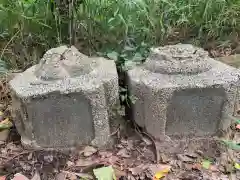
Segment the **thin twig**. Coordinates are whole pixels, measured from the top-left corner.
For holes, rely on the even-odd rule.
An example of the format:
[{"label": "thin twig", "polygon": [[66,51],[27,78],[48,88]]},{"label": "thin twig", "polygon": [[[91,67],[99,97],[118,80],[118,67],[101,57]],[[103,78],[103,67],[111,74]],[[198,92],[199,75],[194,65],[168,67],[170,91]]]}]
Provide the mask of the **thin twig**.
[{"label": "thin twig", "polygon": [[115,130],[117,131],[115,131],[108,136],[113,136],[117,134],[120,130],[120,124],[117,129]]},{"label": "thin twig", "polygon": [[9,45],[20,32],[20,30],[18,30],[11,38],[8,42],[3,49],[1,53],[0,59],[2,59],[3,56],[5,51]]},{"label": "thin twig", "polygon": [[85,173],[79,173],[67,171],[62,170],[61,172],[68,174],[75,175],[81,178],[83,178],[86,179],[84,178],[89,179],[93,179],[93,176],[90,175]]},{"label": "thin twig", "polygon": [[149,134],[145,132],[141,132],[137,126],[135,122],[134,121],[135,130],[140,137],[144,137],[143,136],[142,134],[146,135],[153,143],[155,150],[155,155],[157,164],[158,163],[160,162],[160,157],[158,149],[155,141],[153,137]]}]

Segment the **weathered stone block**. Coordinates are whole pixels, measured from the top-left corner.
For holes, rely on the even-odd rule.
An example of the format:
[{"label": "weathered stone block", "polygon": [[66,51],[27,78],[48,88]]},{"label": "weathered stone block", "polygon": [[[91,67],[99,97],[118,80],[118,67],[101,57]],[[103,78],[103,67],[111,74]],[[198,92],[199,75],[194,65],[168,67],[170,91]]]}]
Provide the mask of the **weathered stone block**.
[{"label": "weathered stone block", "polygon": [[68,48],[65,45],[48,51],[41,60],[39,64],[28,69],[24,72],[16,76],[10,83],[12,91],[13,103],[13,109],[14,121],[22,139],[22,143],[26,146],[34,148],[72,148],[79,145],[89,144],[102,147],[111,142],[110,136],[111,132],[110,122],[112,117],[114,108],[118,103],[118,77],[114,61],[108,60],[101,58],[90,58],[82,54],[74,47]]},{"label": "weathered stone block", "polygon": [[128,71],[128,83],[130,95],[136,96],[136,101],[132,106],[133,114],[133,118],[138,125],[146,129],[146,131],[157,139],[161,139],[166,136],[173,137],[203,137],[206,135],[213,135],[219,130],[223,130],[227,128],[230,122],[226,116],[232,115],[239,78],[239,74],[238,70],[222,63],[214,60],[209,57],[207,52],[202,49],[186,44],[178,44],[162,47],[152,49],[149,57],[144,64]]}]

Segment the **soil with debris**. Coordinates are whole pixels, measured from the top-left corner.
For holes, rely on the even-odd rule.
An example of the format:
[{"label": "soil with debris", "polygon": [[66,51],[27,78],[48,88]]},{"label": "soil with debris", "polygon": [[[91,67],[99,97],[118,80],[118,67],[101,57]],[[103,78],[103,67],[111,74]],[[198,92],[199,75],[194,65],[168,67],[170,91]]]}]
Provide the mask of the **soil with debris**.
[{"label": "soil with debris", "polygon": [[[158,152],[159,144],[145,134],[138,131],[127,138],[120,138],[119,143],[115,145],[113,149],[105,150],[99,150],[91,146],[81,147],[72,152],[43,151],[25,150],[21,145],[19,136],[13,126],[7,141],[0,141],[0,180],[8,179],[19,180],[66,180],[89,179],[94,179],[93,170],[105,166],[112,166],[117,179],[124,180],[156,180],[160,179],[167,180],[226,180],[230,179],[235,180],[240,180],[240,155],[240,149],[236,150],[228,149],[217,154],[217,148],[215,152],[210,152],[205,147],[193,151],[191,148],[186,148],[184,153],[169,154]],[[4,118],[10,117],[10,104],[11,100],[9,94],[9,90],[7,86],[7,80],[3,80],[0,85],[1,100],[0,109],[3,113]],[[240,143],[240,130],[233,127],[229,136],[229,140]]]},{"label": "soil with debris", "polygon": [[[113,150],[99,151],[93,147],[81,147],[73,152],[64,153],[53,151],[28,151],[23,149],[19,141],[10,141],[6,143],[2,143],[0,147],[0,177],[4,176],[8,179],[21,180],[16,178],[19,174],[24,175],[25,178],[34,180],[38,179],[47,180],[53,179],[62,180],[75,180],[83,178],[90,179],[94,179],[92,171],[95,169],[105,166],[112,166],[116,175],[117,179],[128,180],[133,180],[146,179],[152,180],[156,173],[165,169],[169,169],[162,179],[167,180],[215,180],[240,179],[240,171],[234,167],[234,162],[240,161],[240,153],[229,149],[228,151],[222,152],[220,156],[216,157],[216,154],[211,154],[200,150],[193,152],[188,148],[185,153],[172,155],[160,153],[160,162],[156,163],[156,157],[155,150],[153,150],[153,142],[145,137],[142,139],[136,136],[134,136],[127,139],[122,139],[119,144],[117,144]],[[208,154],[207,158],[205,154]]]}]

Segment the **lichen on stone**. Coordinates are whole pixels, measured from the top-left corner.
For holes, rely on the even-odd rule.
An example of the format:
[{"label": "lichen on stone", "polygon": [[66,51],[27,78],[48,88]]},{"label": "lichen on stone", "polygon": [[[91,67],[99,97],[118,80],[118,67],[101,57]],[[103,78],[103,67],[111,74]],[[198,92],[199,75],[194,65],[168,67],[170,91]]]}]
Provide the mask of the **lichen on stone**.
[{"label": "lichen on stone", "polygon": [[46,52],[42,59],[41,59],[39,64],[36,66],[35,75],[38,78],[42,80],[53,80],[64,79],[64,78],[80,76],[91,72],[97,64],[97,63],[94,58],[90,58],[87,56],[81,53],[74,47],[73,46],[69,48],[66,46],[61,46],[57,48],[53,48]]},{"label": "lichen on stone", "polygon": [[165,74],[192,74],[199,73],[207,71],[211,68],[211,64],[207,61],[210,57],[208,56],[208,52],[203,50],[202,48],[199,48],[189,44],[178,44],[174,45],[170,45],[156,48],[152,48],[151,51],[150,55],[145,63],[145,68],[153,72]]}]

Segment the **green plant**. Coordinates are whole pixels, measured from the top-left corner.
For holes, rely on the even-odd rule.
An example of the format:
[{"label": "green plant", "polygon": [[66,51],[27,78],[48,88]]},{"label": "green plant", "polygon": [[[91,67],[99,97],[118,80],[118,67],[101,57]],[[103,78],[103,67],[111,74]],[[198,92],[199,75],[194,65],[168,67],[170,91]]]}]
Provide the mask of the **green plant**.
[{"label": "green plant", "polygon": [[[240,0],[135,0],[124,0],[120,1],[116,0],[72,0],[70,4],[65,1],[41,0],[2,0],[0,3],[0,38],[1,58],[2,56],[12,68],[23,68],[30,64],[35,64],[46,50],[61,44],[75,44],[82,51],[90,55],[100,52],[104,52],[115,51],[121,54],[127,47],[134,48],[144,42],[150,46],[173,42],[189,42],[188,40],[194,39],[194,42],[200,45],[209,39],[219,39],[228,35],[233,32],[239,32],[240,28],[240,19],[239,15],[240,5]],[[143,53],[135,54],[135,58],[141,58]],[[126,60],[126,66],[131,66],[133,63]]]},{"label": "green plant", "polygon": [[3,0],[0,4],[0,22],[1,30],[0,28],[1,39],[3,43],[0,44],[2,50],[1,53],[1,59],[4,55],[11,67],[14,68],[23,68],[30,63],[32,64],[36,63],[39,58],[44,51],[51,47],[53,47],[57,44],[61,44],[63,40],[62,33],[65,33],[64,30],[66,31],[66,22],[62,21],[56,8],[53,12],[50,6],[52,1],[44,0],[43,1],[37,0]]},{"label": "green plant", "polygon": [[4,61],[0,59],[0,76],[5,74],[7,71],[7,66],[5,62],[6,61]]},{"label": "green plant", "polygon": [[97,53],[102,56],[105,56],[110,59],[115,60],[115,64],[116,63],[119,76],[119,83],[120,87],[119,89],[120,95],[120,99],[121,103],[130,106],[130,104],[135,102],[137,98],[130,95],[128,95],[128,93],[126,85],[126,71],[138,65],[143,63],[147,57],[149,53],[149,46],[143,42],[138,45],[128,42],[128,44],[124,46],[122,50],[118,52],[111,50],[104,50],[106,51],[101,53]]}]

